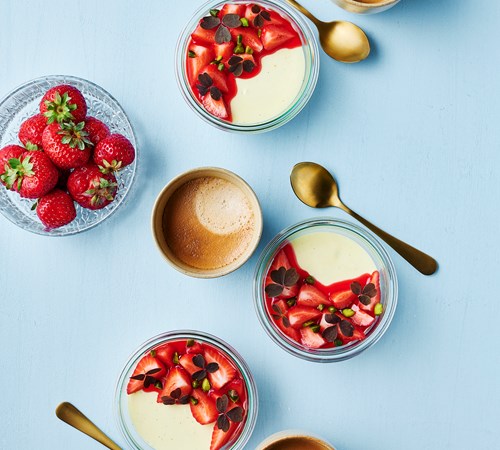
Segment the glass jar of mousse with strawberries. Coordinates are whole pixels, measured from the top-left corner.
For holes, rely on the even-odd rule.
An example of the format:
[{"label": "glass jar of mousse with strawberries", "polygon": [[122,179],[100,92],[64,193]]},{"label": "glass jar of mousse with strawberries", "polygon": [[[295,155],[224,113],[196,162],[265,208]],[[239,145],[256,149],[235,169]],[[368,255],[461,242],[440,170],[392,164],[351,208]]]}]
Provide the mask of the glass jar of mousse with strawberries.
[{"label": "glass jar of mousse with strawberries", "polygon": [[179,38],[176,54],[176,72],[178,84],[187,103],[202,119],[223,130],[245,133],[254,133],[272,130],[288,122],[302,110],[313,94],[319,73],[319,63],[318,46],[311,28],[304,18],[285,3],[266,0],[255,2],[236,0],[226,2],[210,0],[196,11]]},{"label": "glass jar of mousse with strawberries", "polygon": [[119,426],[127,442],[132,448],[140,450],[242,450],[247,443],[255,426],[258,409],[258,397],[255,382],[249,369],[242,357],[231,347],[220,339],[204,332],[183,330],[165,333],[149,340],[133,353],[119,377],[116,392],[116,408]]},{"label": "glass jar of mousse with strawberries", "polygon": [[298,357],[315,362],[332,362],[345,360],[359,354],[377,342],[387,330],[395,313],[398,289],[395,268],[389,256],[376,237],[366,230],[349,222],[329,219],[310,219],[292,226],[279,233],[268,245],[263,252],[258,263],[254,280],[254,299],[258,318],[267,333],[281,348]]}]

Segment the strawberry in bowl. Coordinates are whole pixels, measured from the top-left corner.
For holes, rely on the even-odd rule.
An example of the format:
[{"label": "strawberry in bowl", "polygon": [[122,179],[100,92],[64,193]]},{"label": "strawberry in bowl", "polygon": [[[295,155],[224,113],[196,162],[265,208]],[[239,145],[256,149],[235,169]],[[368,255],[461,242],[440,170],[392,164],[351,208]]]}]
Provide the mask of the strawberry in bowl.
[{"label": "strawberry in bowl", "polygon": [[[8,95],[0,104],[0,114],[11,119],[0,123],[0,184],[0,211],[11,221],[27,230],[43,235],[58,236],[73,234],[89,229],[105,220],[121,205],[131,186],[135,175],[137,151],[133,131],[125,113],[117,102],[103,89],[85,80],[67,76],[53,76],[35,80],[25,84]],[[105,153],[96,154],[96,148],[106,140]],[[91,215],[86,210],[95,211]]]},{"label": "strawberry in bowl", "polygon": [[118,417],[121,429],[127,441],[135,448],[161,450],[175,449],[242,450],[254,428],[257,412],[257,393],[253,379],[244,361],[234,350],[218,338],[201,332],[189,331],[176,331],[157,336],[144,344],[132,357],[121,374],[116,391]]},{"label": "strawberry in bowl", "polygon": [[378,341],[387,329],[392,319],[397,301],[397,283],[394,267],[386,252],[373,235],[348,222],[316,219],[300,223],[283,231],[265,248],[258,265],[255,280],[254,298],[260,322],[273,340],[290,353],[308,360],[324,362],[339,361],[356,355]]},{"label": "strawberry in bowl", "polygon": [[265,0],[257,3],[239,1],[227,2],[209,2],[198,11],[183,32],[178,49],[178,81],[185,98],[199,115],[209,122],[226,130],[241,132],[256,132],[270,130],[287,122],[303,108],[312,94],[316,83],[320,61],[315,57],[317,45],[310,28],[303,18],[286,5]]}]

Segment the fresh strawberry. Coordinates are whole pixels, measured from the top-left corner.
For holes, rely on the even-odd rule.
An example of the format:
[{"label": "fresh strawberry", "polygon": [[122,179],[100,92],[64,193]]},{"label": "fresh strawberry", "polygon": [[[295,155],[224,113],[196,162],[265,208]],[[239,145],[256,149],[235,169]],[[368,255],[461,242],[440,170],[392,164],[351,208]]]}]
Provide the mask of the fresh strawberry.
[{"label": "fresh strawberry", "polygon": [[214,372],[207,374],[212,387],[217,390],[221,388],[233,379],[234,379],[237,374],[237,372],[232,363],[219,351],[209,346],[205,346],[205,358],[207,365],[211,363],[218,363],[218,369]]},{"label": "fresh strawberry", "polygon": [[351,318],[353,324],[364,327],[367,327],[371,325],[375,320],[375,318],[366,312],[360,309],[360,307],[356,304],[352,304],[351,309],[356,312],[355,313]]},{"label": "fresh strawberry", "polygon": [[117,191],[117,184],[115,176],[111,173],[107,174],[103,174],[95,164],[90,163],[82,167],[75,169],[71,174],[68,179],[67,187],[70,194],[75,201],[85,208],[95,210],[103,208],[113,201]]},{"label": "fresh strawberry", "polygon": [[161,363],[167,367],[171,367],[175,365],[174,361],[174,357],[176,350],[174,346],[169,343],[166,343],[154,349],[154,355]]},{"label": "fresh strawberry", "polygon": [[193,353],[189,354],[184,354],[180,359],[180,363],[185,370],[191,375],[192,375],[196,372],[200,371],[200,367],[196,366],[192,360],[197,354]]},{"label": "fresh strawberry", "polygon": [[313,285],[305,284],[300,288],[297,299],[297,304],[303,306],[308,306],[316,308],[320,305],[326,305],[331,304],[327,296]]},{"label": "fresh strawberry", "polygon": [[42,134],[43,149],[57,167],[68,170],[82,166],[87,163],[90,157],[90,148],[93,144],[88,138],[88,134],[85,128],[85,122],[80,122],[77,126],[72,122],[66,123],[53,123],[47,126]]},{"label": "fresh strawberry", "polygon": [[54,188],[58,180],[59,174],[57,169],[46,154],[42,152],[34,152],[26,151],[18,158],[10,158],[6,166],[7,170],[2,174],[0,178],[7,188],[19,192],[21,197],[34,199],[42,197]]},{"label": "fresh strawberry", "polygon": [[338,309],[343,309],[348,307],[356,300],[356,296],[350,289],[348,290],[338,292],[334,292],[330,294],[330,300],[333,305]]},{"label": "fresh strawberry", "polygon": [[212,45],[215,41],[215,37],[216,29],[204,29],[199,25],[191,35],[193,42],[203,45]]},{"label": "fresh strawberry", "polygon": [[192,394],[192,398],[190,402],[190,406],[191,412],[193,416],[197,422],[203,425],[213,423],[217,420],[218,414],[216,406],[216,400],[210,396],[201,389],[195,389]]},{"label": "fresh strawberry", "polygon": [[[258,35],[256,30],[253,28],[249,28],[239,27],[230,29],[231,35],[236,40],[241,34],[242,38],[242,44],[245,49],[248,46],[252,48],[253,51],[258,53],[262,51],[264,47],[262,42]],[[237,56],[242,56],[241,54]]]},{"label": "fresh strawberry", "polygon": [[149,385],[152,380],[149,378],[146,380],[147,377],[151,377],[156,380],[158,380],[165,375],[166,371],[164,366],[153,357],[148,354],[141,359],[133,372],[127,387],[127,393],[130,394],[138,391]]},{"label": "fresh strawberry", "polygon": [[135,158],[135,150],[131,142],[124,136],[120,134],[111,134],[102,140],[96,145],[93,157],[95,163],[99,166],[103,173],[107,173],[117,171],[127,166],[133,162]]},{"label": "fresh strawberry", "polygon": [[227,119],[229,116],[225,103],[221,95],[220,99],[215,100],[209,92],[202,98],[202,103],[206,110],[213,115],[222,119]]},{"label": "fresh strawberry", "polygon": [[192,345],[189,345],[189,340],[188,343],[186,345],[186,352],[189,354],[200,354],[202,353],[204,349],[203,345],[199,342],[196,341],[192,342]]},{"label": "fresh strawberry", "polygon": [[223,72],[219,70],[217,66],[213,64],[210,64],[202,70],[201,74],[205,73],[209,75],[213,82],[213,86],[217,87],[223,93],[228,93],[229,90],[226,77]]},{"label": "fresh strawberry", "polygon": [[380,284],[380,275],[378,271],[374,271],[369,280],[368,283],[372,283],[375,286],[376,292],[375,296],[373,297],[368,305],[364,305],[363,303],[359,302],[359,307],[364,310],[368,311],[373,312],[375,305],[381,301]]},{"label": "fresh strawberry", "polygon": [[87,111],[87,107],[85,99],[81,92],[75,87],[68,85],[60,85],[49,89],[43,97],[40,103],[40,112],[46,117],[48,125],[54,122],[60,123],[70,121],[78,123],[85,119]]},{"label": "fresh strawberry", "polygon": [[85,120],[85,129],[88,134],[88,139],[95,145],[105,138],[110,135],[110,131],[108,126],[104,123],[98,119],[93,117],[88,116]]},{"label": "fresh strawberry", "polygon": [[193,87],[198,81],[198,76],[204,68],[214,60],[214,53],[213,49],[198,45],[194,44],[190,44],[188,49],[187,68],[188,78],[190,82]]},{"label": "fresh strawberry", "polygon": [[235,14],[241,16],[239,17],[244,17],[245,15],[246,6],[243,4],[237,5],[239,4],[230,4],[228,3],[223,6],[218,15],[218,17],[222,18],[227,14]]},{"label": "fresh strawberry", "polygon": [[192,391],[191,379],[188,373],[181,367],[175,366],[169,370],[168,374],[165,380],[163,388],[158,397],[158,401],[167,404],[172,404],[176,403],[187,404],[190,395]]},{"label": "fresh strawberry", "polygon": [[293,306],[289,311],[289,320],[291,327],[296,328],[301,328],[304,323],[311,320],[316,320],[322,315],[321,311],[320,311],[315,308],[308,307],[302,306]]},{"label": "fresh strawberry", "polygon": [[235,378],[230,382],[226,385],[225,390],[227,390],[227,394],[231,401],[229,404],[236,403],[245,407],[247,399],[247,390],[244,381],[240,378]]},{"label": "fresh strawberry", "polygon": [[315,349],[319,348],[326,344],[327,342],[320,333],[316,333],[309,327],[305,327],[300,330],[301,337],[301,341],[304,346]]},{"label": "fresh strawberry", "polygon": [[3,177],[8,171],[10,167],[8,163],[10,159],[19,159],[22,154],[26,152],[26,149],[18,145],[7,145],[0,150],[0,182],[4,185],[6,184]]},{"label": "fresh strawberry", "polygon": [[275,25],[266,25],[262,30],[261,39],[263,46],[266,50],[272,50],[283,45],[285,43],[295,37],[295,34],[290,30],[286,28]]},{"label": "fresh strawberry", "polygon": [[213,430],[211,443],[210,450],[219,450],[223,448],[229,441],[233,436],[235,431],[238,427],[238,423],[230,422],[229,431],[225,432],[219,428],[217,424],[215,425]]},{"label": "fresh strawberry", "polygon": [[65,225],[73,221],[76,216],[76,210],[72,198],[66,192],[56,189],[41,197],[38,201],[36,212],[41,221],[47,229],[54,229]]},{"label": "fresh strawberry", "polygon": [[44,130],[47,125],[47,121],[46,117],[41,114],[36,115],[31,117],[26,120],[21,124],[18,136],[20,140],[23,144],[28,150],[43,150],[42,135]]},{"label": "fresh strawberry", "polygon": [[218,44],[214,44],[215,59],[219,58],[221,62],[227,64],[228,60],[233,56],[233,53],[235,45],[234,42],[226,42],[228,43]]}]

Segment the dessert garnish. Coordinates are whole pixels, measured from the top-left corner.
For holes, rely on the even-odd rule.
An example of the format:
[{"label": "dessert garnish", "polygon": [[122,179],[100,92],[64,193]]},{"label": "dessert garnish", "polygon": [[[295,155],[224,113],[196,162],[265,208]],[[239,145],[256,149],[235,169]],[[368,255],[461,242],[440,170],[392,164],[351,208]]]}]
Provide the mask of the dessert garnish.
[{"label": "dessert garnish", "polygon": [[291,268],[287,270],[286,268],[282,266],[277,270],[272,271],[270,275],[271,279],[274,283],[268,284],[265,288],[267,295],[271,297],[277,297],[282,294],[284,289],[292,287],[298,282],[300,277],[295,268]]},{"label": "dessert garnish", "polygon": [[192,358],[192,362],[202,370],[200,370],[192,374],[192,379],[199,382],[206,378],[208,373],[213,373],[218,370],[219,370],[219,366],[216,362],[212,362],[208,364],[206,363],[205,359],[202,354],[198,354]]},{"label": "dessert garnish", "polygon": [[243,71],[250,73],[255,69],[255,63],[249,59],[245,59],[240,56],[234,55],[236,56],[231,57],[228,62],[229,66],[229,71],[238,77],[242,75]]},{"label": "dessert garnish", "polygon": [[217,427],[226,433],[230,427],[230,421],[236,423],[240,423],[243,419],[243,408],[237,406],[233,408],[228,411],[229,400],[228,396],[225,394],[217,399],[216,404],[217,410],[219,413],[217,420]]},{"label": "dessert garnish", "polygon": [[268,11],[264,10],[258,5],[253,5],[251,8],[252,13],[256,14],[255,18],[253,19],[253,23],[255,27],[259,27],[260,28],[264,25],[265,21],[271,21],[271,17]]},{"label": "dessert garnish", "polygon": [[363,289],[360,283],[356,281],[356,282],[351,283],[351,290],[354,294],[358,296],[359,301],[366,306],[370,305],[372,300],[377,294],[377,290],[373,283],[368,283]]}]

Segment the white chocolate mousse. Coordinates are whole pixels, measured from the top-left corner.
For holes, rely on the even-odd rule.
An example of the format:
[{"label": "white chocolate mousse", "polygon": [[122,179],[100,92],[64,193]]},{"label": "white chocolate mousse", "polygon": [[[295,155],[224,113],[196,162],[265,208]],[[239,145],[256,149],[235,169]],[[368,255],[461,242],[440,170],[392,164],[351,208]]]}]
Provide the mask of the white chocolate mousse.
[{"label": "white chocolate mousse", "polygon": [[263,57],[261,62],[262,66],[261,72],[257,76],[247,79],[236,78],[237,94],[231,101],[231,107],[233,123],[244,125],[266,122],[284,113],[294,102],[302,88],[305,75],[305,59],[303,47],[298,47],[293,49],[282,49],[273,54]]},{"label": "white chocolate mousse", "polygon": [[128,396],[128,412],[134,427],[143,440],[156,450],[182,450],[209,449],[211,442],[214,424],[202,425],[195,420],[188,405],[172,405],[167,407],[161,403],[157,403],[157,392],[150,392],[140,391]]},{"label": "white chocolate mousse", "polygon": [[329,285],[341,281],[355,278],[364,273],[371,273],[377,270],[376,266],[373,260],[364,248],[359,244],[353,240],[347,237],[336,233],[328,232],[315,232],[303,235],[292,240],[291,244],[294,250],[299,266],[315,277],[318,281],[324,285]]}]

